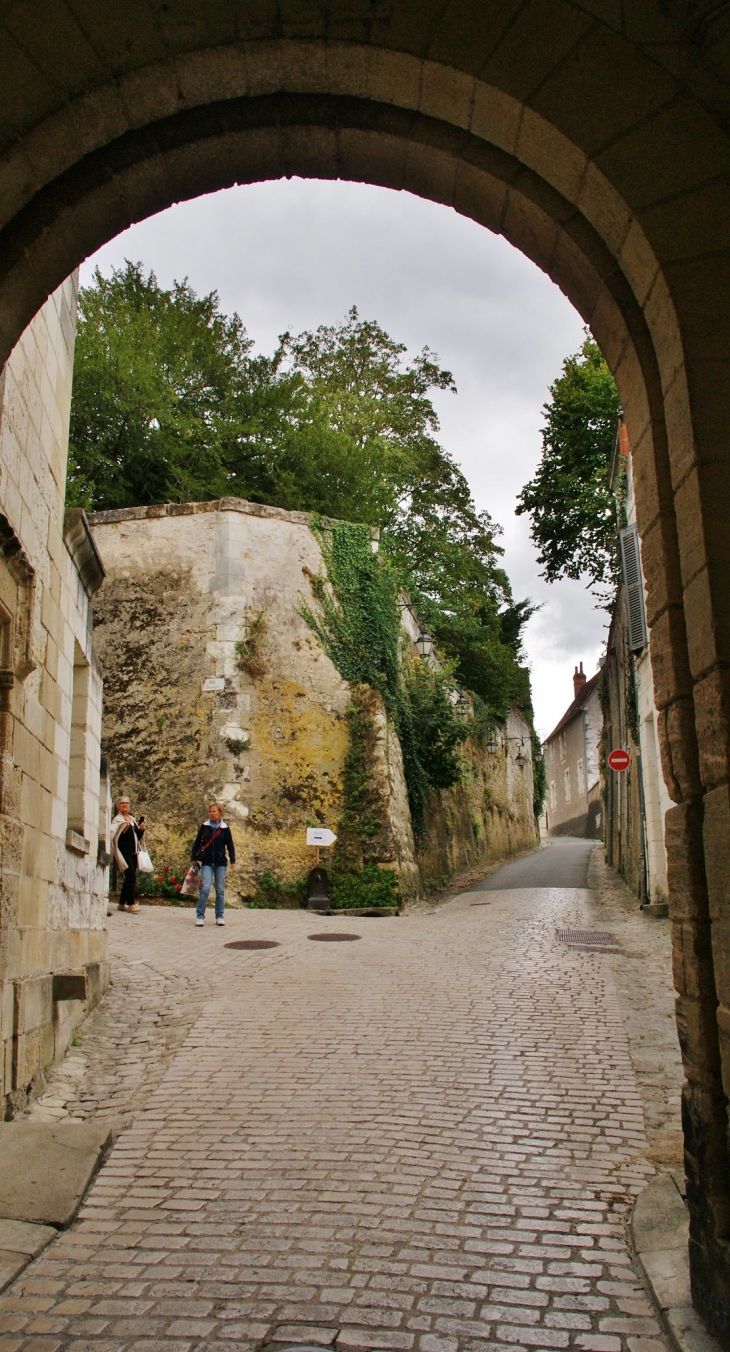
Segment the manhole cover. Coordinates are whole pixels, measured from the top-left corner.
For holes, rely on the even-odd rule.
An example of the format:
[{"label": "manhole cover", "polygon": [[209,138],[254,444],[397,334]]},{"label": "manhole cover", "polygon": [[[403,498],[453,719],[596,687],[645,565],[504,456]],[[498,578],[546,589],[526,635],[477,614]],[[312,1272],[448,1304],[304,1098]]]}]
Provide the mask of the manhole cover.
[{"label": "manhole cover", "polygon": [[617,954],[620,950],[613,935],[605,931],[595,931],[579,929],[559,929],[556,931],[558,940],[582,951],[613,952]]},{"label": "manhole cover", "polygon": [[333,942],[352,941],[360,939],[359,935],[353,933],[333,932],[321,932],[307,936],[312,940],[318,941]]},{"label": "manhole cover", "polygon": [[281,945],[277,941],[252,939],[250,940],[240,940],[227,943],[223,946],[228,949],[241,950],[253,950],[270,949]]}]

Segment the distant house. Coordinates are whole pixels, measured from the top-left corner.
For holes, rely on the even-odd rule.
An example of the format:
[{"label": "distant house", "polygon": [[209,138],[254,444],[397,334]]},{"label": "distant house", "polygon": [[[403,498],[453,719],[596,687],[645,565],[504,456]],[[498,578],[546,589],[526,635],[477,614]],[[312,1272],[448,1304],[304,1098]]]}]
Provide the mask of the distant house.
[{"label": "distant house", "polygon": [[619,532],[621,576],[610,624],[604,670],[604,701],[606,749],[623,748],[631,757],[627,772],[607,771],[605,790],[605,837],[607,862],[622,874],[632,891],[654,915],[666,914],[668,889],[664,820],[671,801],[662,771],[661,742],[667,743],[667,712],[656,708],[640,542],[636,521],[632,451],[623,419],[618,426],[609,482],[617,500],[618,512],[626,524]]},{"label": "distant house", "polygon": [[602,804],[600,788],[599,745],[602,728],[602,713],[599,691],[600,671],[587,680],[581,663],[573,675],[574,699],[544,745],[547,780],[547,799],[546,810],[548,835],[569,835],[597,839],[602,836]]}]

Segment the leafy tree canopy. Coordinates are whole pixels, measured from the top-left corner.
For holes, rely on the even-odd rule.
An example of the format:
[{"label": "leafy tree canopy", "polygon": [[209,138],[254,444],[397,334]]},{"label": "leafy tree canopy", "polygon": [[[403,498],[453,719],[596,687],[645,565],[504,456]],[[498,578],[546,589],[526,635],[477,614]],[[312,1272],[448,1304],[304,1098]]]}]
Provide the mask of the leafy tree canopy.
[{"label": "leafy tree canopy", "polygon": [[617,581],[616,501],[607,481],[619,409],[618,395],[612,376],[596,343],[587,335],[580,351],[564,361],[562,374],[550,388],[551,401],[544,406],[543,454],[535,476],[523,489],[518,499],[517,514],[528,513],[531,519],[531,537],[536,546],[545,580],[586,577],[601,601],[610,601]]},{"label": "leafy tree canopy", "polygon": [[532,611],[528,602],[513,603],[509,582],[500,562],[499,531],[486,512],[477,512],[465,477],[437,439],[439,426],[431,391],[455,389],[453,377],[427,348],[408,362],[405,345],[395,342],[376,322],[361,319],[353,307],[342,324],[282,337],[273,356],[257,355],[239,317],[222,315],[216,292],[199,298],[185,280],[165,289],[140,263],[128,262],[105,278],[97,268],[92,284],[80,291],[70,439],[68,501],[91,510],[170,501],[208,500],[229,495],[381,527],[384,552],[445,653],[454,660],[456,677],[481,697],[495,715],[504,717],[513,699],[528,700],[520,643],[521,628]]}]

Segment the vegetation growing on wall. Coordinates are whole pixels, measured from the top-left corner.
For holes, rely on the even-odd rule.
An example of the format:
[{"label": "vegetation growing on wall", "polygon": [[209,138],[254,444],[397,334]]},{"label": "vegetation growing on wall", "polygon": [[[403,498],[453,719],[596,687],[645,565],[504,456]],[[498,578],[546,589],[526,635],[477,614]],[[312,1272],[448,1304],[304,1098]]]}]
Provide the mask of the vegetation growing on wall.
[{"label": "vegetation growing on wall", "polygon": [[380,868],[373,856],[374,843],[384,824],[384,805],[375,783],[376,740],[373,722],[374,707],[373,692],[369,685],[362,684],[354,687],[347,716],[349,739],[343,774],[343,808],[337,831],[338,838],[333,853],[333,866],[329,873],[330,897],[333,905],[339,908],[351,907],[396,906],[398,901],[398,879],[392,871]]},{"label": "vegetation growing on wall", "polygon": [[533,781],[533,807],[535,818],[539,818],[543,811],[547,794],[547,772],[540,739],[534,727],[531,727],[531,736]]},{"label": "vegetation growing on wall", "polygon": [[380,694],[399,736],[414,833],[417,839],[423,835],[427,780],[417,752],[411,712],[403,687],[400,662],[400,612],[398,600],[398,578],[394,569],[372,551],[370,531],[365,526],[314,518],[312,528],[320,543],[326,567],[326,576],[311,577],[310,584],[319,608],[316,613],[305,602],[300,611],[344,679],[352,686],[367,684]]},{"label": "vegetation growing on wall", "polygon": [[266,643],[267,620],[265,611],[261,610],[246,616],[244,637],[235,644],[239,667],[253,677],[259,677],[265,674],[266,668],[264,654]]},{"label": "vegetation growing on wall", "polygon": [[405,691],[410,709],[415,738],[416,751],[429,786],[436,789],[448,789],[458,783],[462,775],[462,764],[459,749],[469,736],[471,728],[464,715],[458,715],[450,698],[454,690],[453,682],[446,671],[434,671],[423,661],[416,659],[404,663],[403,675]]}]

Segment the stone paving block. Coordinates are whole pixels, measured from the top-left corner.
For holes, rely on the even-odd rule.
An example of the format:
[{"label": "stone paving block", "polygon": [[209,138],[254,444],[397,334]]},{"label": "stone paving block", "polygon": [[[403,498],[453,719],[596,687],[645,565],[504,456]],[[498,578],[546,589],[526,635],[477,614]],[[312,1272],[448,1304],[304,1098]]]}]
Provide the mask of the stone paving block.
[{"label": "stone paving block", "polygon": [[0,1123],[0,1214],[3,1218],[62,1227],[70,1223],[91,1180],[97,1171],[110,1140],[108,1124],[95,1122],[82,1123],[62,1122],[53,1125],[36,1121],[17,1120]]},{"label": "stone paving block", "polygon": [[[488,910],[458,899],[438,912],[363,922],[358,946],[317,946],[306,941],[311,921],[298,912],[235,912],[224,937],[276,937],[278,962],[233,963],[215,932],[201,951],[188,913],[152,908],[135,931],[110,917],[111,940],[119,954],[114,987],[85,1026],[81,1048],[88,1067],[67,1110],[106,1114],[115,1100],[126,1126],[85,1200],[82,1216],[15,1284],[16,1307],[0,1306],[5,1317],[68,1321],[57,1336],[61,1352],[123,1342],[125,1352],[192,1345],[206,1352],[306,1344],[358,1352],[492,1352],[576,1347],[581,1352],[660,1352],[630,1343],[645,1339],[652,1311],[624,1307],[643,1293],[626,1244],[624,1224],[653,1167],[647,1160],[642,1096],[614,975],[630,957],[565,953],[554,940],[555,928],[596,925],[596,900],[588,890],[492,891]],[[643,975],[671,993],[671,972],[651,921],[653,952]],[[611,916],[610,926],[629,954],[642,920]],[[177,1043],[168,1041],[167,1017],[179,1019]]]}]

